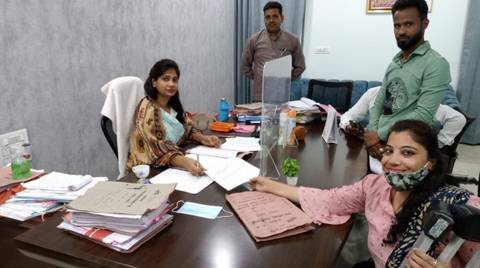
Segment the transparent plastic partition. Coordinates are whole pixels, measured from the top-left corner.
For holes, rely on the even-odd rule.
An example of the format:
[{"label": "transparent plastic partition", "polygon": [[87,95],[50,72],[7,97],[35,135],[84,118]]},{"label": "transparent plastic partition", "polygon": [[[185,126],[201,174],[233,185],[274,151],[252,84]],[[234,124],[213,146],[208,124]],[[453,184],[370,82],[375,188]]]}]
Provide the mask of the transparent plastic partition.
[{"label": "transparent plastic partition", "polygon": [[291,80],[292,60],[290,55],[288,55],[265,63],[263,71],[262,94],[262,119],[260,135],[260,143],[261,147],[260,158],[260,176],[281,177],[280,167],[272,155],[272,150],[277,146],[279,137],[279,119],[281,111],[288,108],[288,104],[290,93]]}]

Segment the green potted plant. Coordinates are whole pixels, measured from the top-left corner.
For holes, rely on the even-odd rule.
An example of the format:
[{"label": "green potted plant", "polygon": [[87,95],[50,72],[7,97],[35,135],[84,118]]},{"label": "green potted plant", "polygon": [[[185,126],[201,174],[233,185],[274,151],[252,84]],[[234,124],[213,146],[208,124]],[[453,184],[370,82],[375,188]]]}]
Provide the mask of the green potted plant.
[{"label": "green potted plant", "polygon": [[300,168],[298,160],[289,158],[288,158],[283,161],[282,168],[282,172],[285,177],[286,175],[287,183],[287,184],[291,185],[295,185],[297,184],[299,171]]}]

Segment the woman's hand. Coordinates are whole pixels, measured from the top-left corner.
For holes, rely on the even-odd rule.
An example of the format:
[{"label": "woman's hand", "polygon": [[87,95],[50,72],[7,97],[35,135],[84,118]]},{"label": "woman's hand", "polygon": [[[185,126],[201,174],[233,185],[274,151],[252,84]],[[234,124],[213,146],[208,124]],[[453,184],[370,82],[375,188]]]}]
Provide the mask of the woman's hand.
[{"label": "woman's hand", "polygon": [[278,182],[270,178],[258,176],[260,177],[255,177],[250,180],[250,184],[252,188],[258,191],[271,193],[289,199],[294,202],[299,203],[299,193],[297,187],[287,185],[283,183]]},{"label": "woman's hand", "polygon": [[271,192],[270,188],[272,188],[272,184],[273,182],[270,178],[259,176],[260,177],[255,177],[251,179],[250,179],[249,183],[253,189],[263,192]]},{"label": "woman's hand", "polygon": [[212,147],[216,147],[216,148],[220,147],[220,140],[217,136],[209,135],[211,136],[203,135],[202,136],[199,142],[204,145]]},{"label": "woman's hand", "polygon": [[196,176],[201,176],[205,174],[204,172],[205,170],[200,164],[200,163],[193,159],[183,156],[178,156],[173,159],[172,164],[173,166],[180,167],[185,169],[191,173]]},{"label": "woman's hand", "polygon": [[452,267],[450,263],[446,264],[438,262],[438,261],[425,253],[418,249],[414,249],[409,256],[407,256],[408,260],[407,267],[412,268],[434,268],[432,267],[439,268],[450,268]]}]

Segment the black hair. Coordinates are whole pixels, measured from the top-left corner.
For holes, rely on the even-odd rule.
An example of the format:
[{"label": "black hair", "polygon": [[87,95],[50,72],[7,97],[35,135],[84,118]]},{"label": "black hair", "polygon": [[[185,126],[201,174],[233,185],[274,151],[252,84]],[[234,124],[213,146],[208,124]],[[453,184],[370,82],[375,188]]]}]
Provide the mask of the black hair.
[{"label": "black hair", "polygon": [[[180,78],[180,71],[178,66],[176,62],[170,59],[162,59],[154,64],[150,71],[149,75],[145,82],[144,87],[145,93],[150,99],[155,100],[157,99],[158,93],[157,89],[153,85],[153,80],[157,80],[161,76],[169,69],[174,69],[176,72],[178,78]],[[184,112],[183,106],[182,106],[179,95],[178,89],[176,94],[170,98],[167,104],[177,112],[177,117],[176,115],[177,120],[183,124],[185,123]]]},{"label": "black hair", "polygon": [[392,15],[394,15],[396,11],[402,10],[413,7],[417,9],[419,14],[422,21],[427,18],[428,10],[428,6],[425,0],[396,0],[391,9]]},{"label": "black hair", "polygon": [[266,3],[263,9],[264,14],[268,9],[278,9],[279,13],[283,16],[282,14],[283,8],[281,4],[279,2],[275,1],[270,1]]},{"label": "black hair", "polygon": [[403,205],[401,210],[395,214],[396,222],[392,225],[386,238],[383,242],[391,244],[396,242],[406,230],[411,219],[414,213],[422,203],[426,200],[441,187],[447,183],[447,179],[443,156],[439,150],[437,136],[436,132],[428,125],[422,121],[414,120],[404,120],[396,122],[390,129],[388,136],[389,136],[394,132],[396,133],[408,131],[413,140],[425,148],[429,159],[433,165],[426,178],[415,187]]}]

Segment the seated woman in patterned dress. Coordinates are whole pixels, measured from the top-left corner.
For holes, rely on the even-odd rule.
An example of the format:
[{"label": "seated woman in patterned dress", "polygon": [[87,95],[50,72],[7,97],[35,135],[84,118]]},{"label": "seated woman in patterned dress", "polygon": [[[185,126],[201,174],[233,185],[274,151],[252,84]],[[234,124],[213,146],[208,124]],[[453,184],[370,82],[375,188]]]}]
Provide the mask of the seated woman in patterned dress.
[{"label": "seated woman in patterned dress", "polygon": [[219,139],[215,136],[206,136],[192,126],[191,120],[187,116],[180,101],[178,89],[178,82],[180,75],[179,67],[175,61],[168,59],[162,59],[155,64],[150,71],[149,77],[145,81],[144,87],[146,95],[137,106],[134,118],[134,124],[130,138],[130,150],[127,165],[131,169],[134,165],[145,164],[155,167],[167,166],[184,168],[195,175],[199,175],[203,174],[203,168],[196,160],[185,157],[182,148],[179,146],[186,140],[193,140],[207,146],[219,147],[220,143]]},{"label": "seated woman in patterned dress", "polygon": [[474,253],[480,249],[480,244],[471,242],[465,242],[450,263],[440,263],[435,259],[446,241],[439,244],[433,252],[424,253],[417,249],[410,255],[406,256],[420,233],[424,213],[428,208],[432,200],[439,199],[447,203],[465,204],[480,208],[480,198],[465,190],[448,184],[451,177],[446,174],[438,146],[436,133],[426,124],[415,120],[404,120],[396,123],[390,130],[385,151],[381,160],[385,174],[371,174],[366,176],[360,181],[352,185],[326,190],[303,187],[294,187],[263,177],[252,178],[251,183],[256,190],[271,193],[285,197],[301,205],[302,209],[318,224],[341,224],[346,222],[352,213],[364,213],[367,219],[369,231],[368,238],[368,247],[376,267],[398,267],[405,257],[407,258],[408,267],[464,267]]}]

